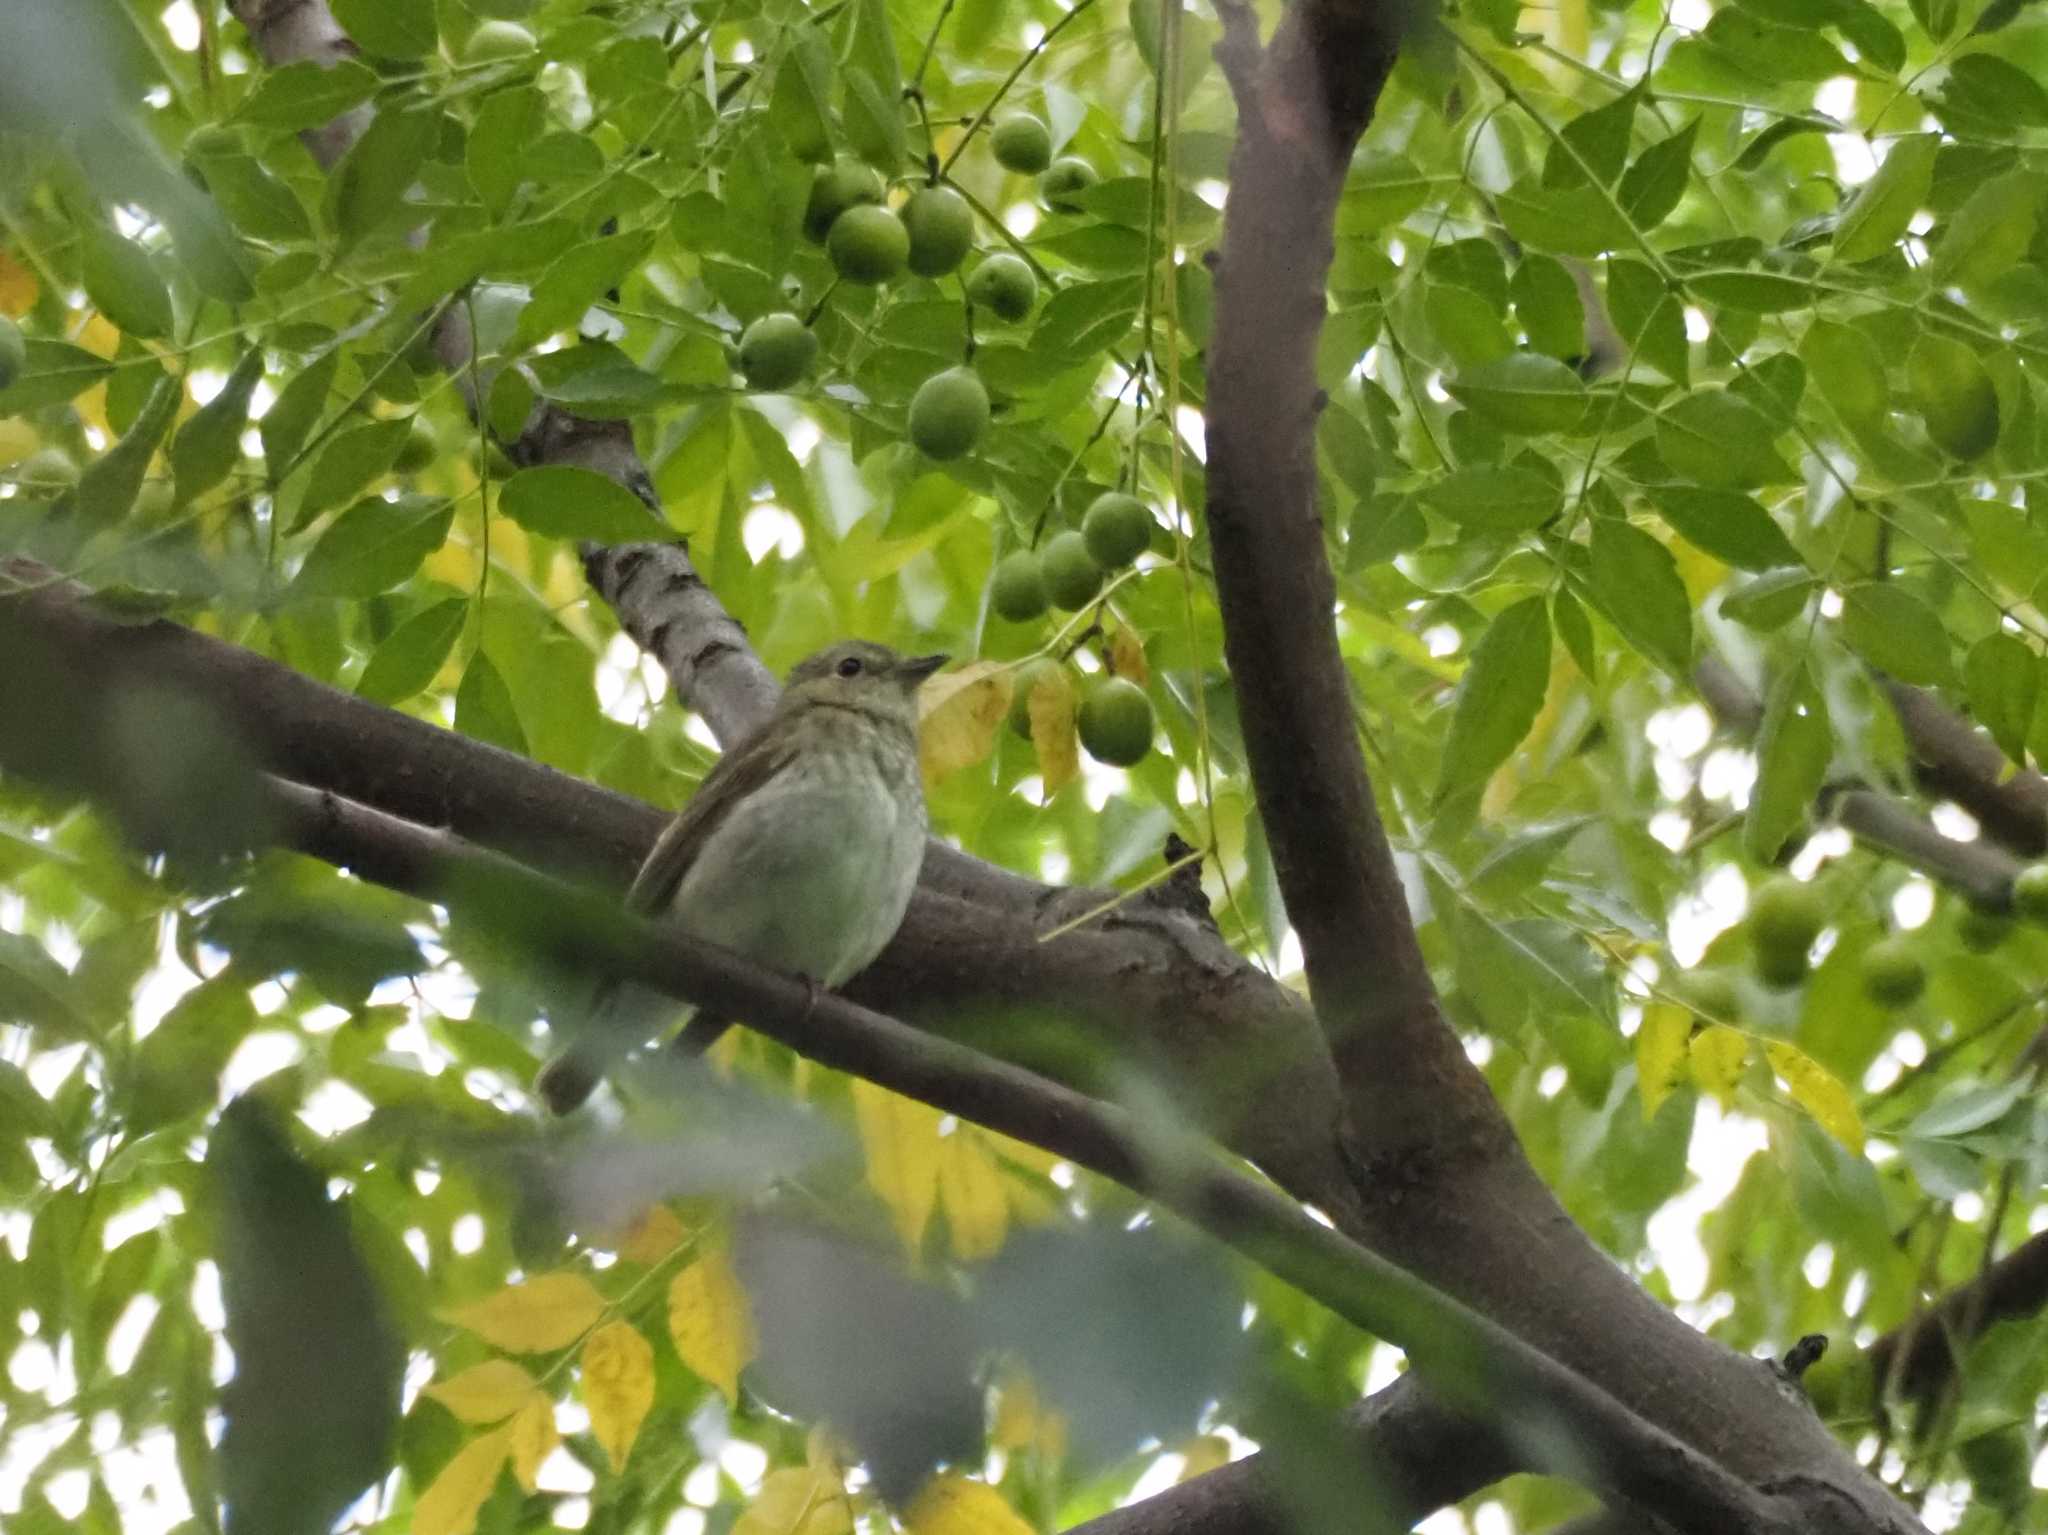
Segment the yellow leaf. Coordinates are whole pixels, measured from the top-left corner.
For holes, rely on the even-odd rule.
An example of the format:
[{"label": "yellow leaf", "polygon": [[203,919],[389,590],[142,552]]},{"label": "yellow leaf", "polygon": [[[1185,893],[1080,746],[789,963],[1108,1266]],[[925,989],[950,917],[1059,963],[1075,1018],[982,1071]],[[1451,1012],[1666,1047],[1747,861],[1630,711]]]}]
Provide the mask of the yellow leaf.
[{"label": "yellow leaf", "polygon": [[526,1370],[509,1360],[490,1360],[426,1387],[424,1394],[442,1404],[461,1421],[472,1424],[492,1424],[509,1417],[537,1393],[538,1387]]},{"label": "yellow leaf", "polygon": [[464,1327],[499,1348],[522,1353],[547,1352],[569,1346],[599,1320],[604,1310],[604,1299],[588,1281],[575,1273],[555,1272],[510,1286],[483,1300],[442,1312],[443,1318]]},{"label": "yellow leaf", "polygon": [[1688,1043],[1693,1017],[1686,1008],[1669,1003],[1646,1003],[1635,1039],[1635,1056],[1638,1073],[1638,1090],[1645,1119],[1651,1119],[1680,1080],[1686,1068]]},{"label": "yellow leaf", "polygon": [[496,1485],[511,1448],[510,1427],[492,1430],[467,1444],[450,1459],[416,1501],[412,1527],[413,1535],[471,1535],[480,1509]]},{"label": "yellow leaf", "polygon": [[559,1434],[554,1420],[553,1405],[545,1396],[538,1396],[521,1408],[506,1427],[510,1437],[512,1470],[522,1489],[529,1493],[537,1491],[537,1477],[541,1464],[559,1443]]},{"label": "yellow leaf", "polygon": [[931,1478],[914,1498],[903,1519],[907,1535],[1034,1535],[1034,1527],[1011,1509],[998,1492],[984,1483],[972,1481],[955,1473],[942,1473]]},{"label": "yellow leaf", "polygon": [[590,1415],[592,1433],[604,1450],[614,1471],[623,1470],[644,1418],[652,1406],[655,1392],[653,1348],[634,1327],[616,1320],[596,1330],[584,1344],[581,1362],[583,1396]]},{"label": "yellow leaf", "polygon": [[[621,1258],[650,1267],[666,1259],[690,1238],[689,1231],[668,1205],[658,1203],[651,1206],[638,1217],[621,1240],[616,1250]],[[727,1035],[734,1035],[739,1031],[728,1030]]]},{"label": "yellow leaf", "polygon": [[920,691],[920,760],[925,778],[934,783],[960,768],[980,762],[992,751],[998,730],[1006,721],[1013,687],[1012,673],[1003,663],[982,661],[933,677]]},{"label": "yellow leaf", "polygon": [[718,1388],[729,1402],[736,1401],[739,1373],[755,1355],[756,1335],[751,1305],[732,1268],[729,1255],[720,1250],[698,1259],[677,1274],[669,1289],[669,1326],[677,1354],[689,1369]]},{"label": "yellow leaf", "polygon": [[848,1535],[852,1528],[851,1512],[838,1475],[807,1467],[776,1470],[765,1478],[758,1494],[733,1524],[730,1535]]},{"label": "yellow leaf", "polygon": [[1080,776],[1077,728],[1077,691],[1065,667],[1048,670],[1033,684],[1027,702],[1034,750],[1046,800]]},{"label": "yellow leaf", "polygon": [[1860,1154],[1865,1144],[1864,1130],[1850,1093],[1843,1083],[1824,1067],[1793,1045],[1770,1040],[1765,1047],[1770,1066],[1786,1083],[1794,1101],[1814,1118],[1827,1132],[1851,1150]]},{"label": "yellow leaf", "polygon": [[1691,1039],[1690,1054],[1692,1075],[1699,1088],[1711,1096],[1725,1109],[1732,1106],[1736,1087],[1748,1058],[1750,1040],[1740,1030],[1724,1025],[1712,1025]]},{"label": "yellow leaf", "polygon": [[1186,1482],[1221,1467],[1230,1461],[1230,1442],[1218,1435],[1201,1435],[1180,1447],[1184,1462],[1178,1481]]},{"label": "yellow leaf", "polygon": [[1003,1375],[997,1388],[990,1440],[994,1446],[1013,1451],[1036,1450],[1049,1458],[1057,1458],[1064,1453],[1066,1438],[1065,1422],[1061,1415],[1043,1407],[1034,1384],[1028,1375],[1013,1369]]},{"label": "yellow leaf", "polygon": [[24,315],[33,305],[39,290],[37,280],[29,270],[17,262],[5,250],[0,250],[0,312],[12,316]]},{"label": "yellow leaf", "polygon": [[1148,685],[1150,674],[1142,642],[1130,628],[1120,627],[1109,638],[1109,667],[1114,675],[1130,680],[1142,687]]},{"label": "yellow leaf", "polygon": [[938,1184],[940,1111],[900,1096],[859,1078],[851,1084],[857,1120],[865,1154],[868,1181],[890,1210],[895,1228],[912,1257],[917,1254],[936,1202]]},{"label": "yellow leaf", "polygon": [[969,1263],[993,1256],[1002,1246],[1008,1227],[1008,1205],[1002,1176],[976,1130],[963,1125],[941,1141],[938,1174],[938,1197],[946,1214],[952,1249],[956,1257]]}]

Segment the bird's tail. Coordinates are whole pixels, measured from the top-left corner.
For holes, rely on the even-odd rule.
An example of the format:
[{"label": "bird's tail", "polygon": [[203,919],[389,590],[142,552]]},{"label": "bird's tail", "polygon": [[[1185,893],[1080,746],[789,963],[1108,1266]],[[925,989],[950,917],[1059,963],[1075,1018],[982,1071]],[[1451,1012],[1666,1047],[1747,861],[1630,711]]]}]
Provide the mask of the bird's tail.
[{"label": "bird's tail", "polygon": [[[600,991],[582,1030],[539,1068],[533,1088],[551,1115],[567,1115],[585,1103],[611,1068],[634,1048],[660,1033],[674,1017],[679,1006],[671,999],[633,986],[608,986]],[[731,1026],[731,1020],[707,1011],[698,1011],[674,1039],[671,1049],[691,1059],[707,1052]]]}]

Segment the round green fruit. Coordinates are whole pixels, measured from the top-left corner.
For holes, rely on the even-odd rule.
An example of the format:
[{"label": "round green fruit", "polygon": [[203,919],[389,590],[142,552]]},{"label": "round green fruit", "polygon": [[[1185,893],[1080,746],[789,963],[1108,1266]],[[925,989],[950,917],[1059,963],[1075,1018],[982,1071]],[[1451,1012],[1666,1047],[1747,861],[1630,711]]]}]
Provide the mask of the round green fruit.
[{"label": "round green fruit", "polygon": [[438,460],[441,450],[436,434],[425,420],[416,414],[411,419],[409,431],[395,458],[394,465],[396,471],[402,474],[415,474],[428,468]]},{"label": "round green fruit", "polygon": [[1917,1000],[1926,989],[1927,975],[1916,941],[1896,935],[1874,942],[1861,957],[1861,977],[1866,996],[1886,1009],[1902,1008]]},{"label": "round green fruit", "polygon": [[989,422],[990,402],[985,388],[974,371],[962,365],[931,376],[920,386],[913,397],[908,414],[908,430],[912,443],[929,457],[940,461],[955,459],[969,452],[979,441]]},{"label": "round green fruit", "polygon": [[1078,716],[1078,733],[1082,745],[1095,759],[1114,766],[1129,767],[1142,760],[1152,747],[1154,720],[1152,707],[1144,691],[1124,678],[1107,678],[1094,685],[1084,698]]},{"label": "round green fruit", "polygon": [[14,320],[0,315],[0,389],[10,388],[24,369],[26,360],[25,341]]},{"label": "round green fruit", "polygon": [[59,447],[44,447],[20,462],[15,469],[16,482],[29,494],[45,497],[58,497],[76,488],[80,478],[79,468],[69,455]]},{"label": "round green fruit", "polygon": [[990,142],[996,159],[1005,169],[1021,174],[1037,174],[1046,170],[1052,162],[1052,143],[1050,130],[1042,120],[1027,113],[1014,113],[1001,118],[991,129]]},{"label": "round green fruit", "polygon": [[537,46],[537,38],[528,28],[511,20],[487,20],[477,26],[463,46],[462,61],[469,64],[482,64],[521,57],[533,52]]},{"label": "round green fruit", "polygon": [[991,606],[1000,617],[1011,622],[1027,622],[1040,617],[1047,610],[1048,600],[1039,556],[1031,550],[1018,550],[1004,557],[995,569],[992,583]]},{"label": "round green fruit", "polygon": [[759,317],[744,329],[738,349],[738,367],[751,388],[768,391],[785,389],[805,376],[819,348],[817,337],[793,312],[778,312]]},{"label": "round green fruit", "polygon": [[1806,977],[1809,952],[1824,922],[1824,911],[1819,893],[1811,886],[1785,875],[1768,880],[1751,896],[1750,925],[1756,974],[1773,989],[1787,989],[1798,984]]},{"label": "round green fruit", "polygon": [[2017,915],[2034,923],[2048,925],[2048,862],[2039,862],[2026,867],[2014,879],[2012,890],[2012,905]]},{"label": "round green fruit", "polygon": [[820,168],[814,175],[803,219],[803,233],[813,244],[826,244],[831,227],[842,213],[855,206],[881,204],[886,189],[881,177],[872,167],[857,161],[842,161],[834,165]]},{"label": "round green fruit", "polygon": [[949,186],[927,186],[914,193],[905,204],[901,217],[909,235],[908,265],[911,271],[924,277],[938,277],[957,269],[972,246],[973,213],[963,196]]},{"label": "round green fruit", "polygon": [[1042,565],[1046,590],[1055,606],[1067,611],[1079,611],[1095,598],[1102,585],[1103,571],[1091,555],[1082,533],[1066,530],[1050,539],[1042,550]]},{"label": "round green fruit", "polygon": [[2002,945],[2010,934],[2013,925],[2011,919],[2003,914],[1969,907],[1958,920],[1958,936],[1965,947],[1975,953],[1990,953]]},{"label": "round green fruit", "polygon": [[1057,211],[1079,212],[1079,204],[1073,200],[1075,195],[1099,182],[1099,175],[1089,163],[1076,157],[1068,156],[1055,161],[1040,177],[1039,188],[1042,197],[1049,207]]},{"label": "round green fruit", "polygon": [[840,277],[848,282],[867,285],[884,283],[897,277],[905,270],[910,248],[910,236],[901,219],[892,210],[876,205],[860,205],[846,210],[833,222],[827,238],[827,254]]},{"label": "round green fruit", "polygon": [[1112,491],[1096,497],[1083,516],[1082,531],[1089,553],[1105,570],[1121,568],[1132,563],[1150,545],[1153,517],[1143,503],[1131,495]]},{"label": "round green fruit", "polygon": [[987,308],[1003,320],[1014,322],[1026,318],[1034,307],[1037,294],[1037,280],[1029,265],[1019,257],[1005,252],[988,257],[977,266],[966,284],[967,295],[973,303]]},{"label": "round green fruit", "polygon": [[1009,722],[1014,732],[1027,741],[1031,739],[1030,698],[1032,690],[1042,681],[1060,676],[1063,670],[1059,663],[1048,657],[1031,662],[1020,671],[1013,692],[1009,717]]}]

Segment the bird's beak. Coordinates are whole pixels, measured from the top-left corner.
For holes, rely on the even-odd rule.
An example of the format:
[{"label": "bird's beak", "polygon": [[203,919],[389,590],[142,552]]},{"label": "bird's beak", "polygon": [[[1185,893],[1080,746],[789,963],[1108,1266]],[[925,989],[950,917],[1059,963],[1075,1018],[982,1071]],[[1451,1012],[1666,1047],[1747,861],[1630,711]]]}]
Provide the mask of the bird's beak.
[{"label": "bird's beak", "polygon": [[899,661],[897,669],[900,676],[913,685],[921,683],[935,673],[951,659],[949,655],[942,653],[916,657],[905,658]]}]

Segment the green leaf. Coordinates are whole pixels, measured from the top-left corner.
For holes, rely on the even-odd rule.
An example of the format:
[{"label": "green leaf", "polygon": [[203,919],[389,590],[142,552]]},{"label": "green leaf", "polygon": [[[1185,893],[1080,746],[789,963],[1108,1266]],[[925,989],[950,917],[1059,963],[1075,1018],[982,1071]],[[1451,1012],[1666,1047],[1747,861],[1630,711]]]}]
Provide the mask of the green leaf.
[{"label": "green leaf", "polygon": [[287,243],[308,240],[314,235],[311,217],[293,189],[251,156],[239,154],[208,155],[200,166],[208,189],[240,232],[255,239]]},{"label": "green leaf", "polygon": [[324,408],[341,358],[338,347],[322,353],[286,384],[258,426],[264,449],[267,470],[273,484],[282,478],[296,458]]},{"label": "green leaf", "polygon": [[410,421],[403,418],[371,422],[336,434],[321,451],[310,472],[297,517],[300,527],[325,510],[352,498],[389,470],[410,433]]},{"label": "green leaf", "polygon": [[834,126],[829,107],[832,66],[830,50],[814,28],[797,28],[778,68],[768,107],[769,119],[794,157],[808,162],[825,163],[832,158]]},{"label": "green leaf", "polygon": [[366,598],[395,587],[413,574],[423,560],[443,544],[453,519],[453,504],[442,498],[407,495],[392,501],[367,497],[340,515],[323,533],[303,562],[291,588],[294,596]]},{"label": "green leaf", "polygon": [[73,979],[36,940],[22,935],[0,931],[0,1017],[25,1024],[49,1044],[94,1038],[86,1017],[73,1006]]},{"label": "green leaf", "polygon": [[429,685],[440,670],[461,631],[469,610],[468,601],[461,598],[449,598],[431,605],[401,624],[374,652],[355,688],[359,696],[391,706],[410,698]]},{"label": "green leaf", "polygon": [[853,65],[842,72],[845,94],[842,116],[847,135],[857,154],[888,176],[900,173],[908,156],[908,135],[899,98],[893,94],[886,94],[870,72]]},{"label": "green leaf", "polygon": [[414,0],[330,0],[334,18],[367,55],[396,59],[416,59],[435,51],[437,41],[434,8]]},{"label": "green leaf", "polygon": [[666,536],[670,530],[638,496],[607,476],[581,467],[548,465],[523,469],[506,481],[499,495],[498,510],[528,531],[555,538],[620,542]]},{"label": "green leaf", "polygon": [[2048,90],[2036,78],[2012,63],[1991,53],[1968,53],[1953,59],[1936,106],[1944,121],[1965,129],[1989,132],[2003,139],[2017,127],[2048,127]]},{"label": "green leaf", "polygon": [[166,434],[183,396],[182,380],[160,376],[131,428],[109,449],[85,468],[76,492],[75,506],[78,517],[87,524],[107,525],[120,519],[132,509],[150,461]]},{"label": "green leaf", "polygon": [[1997,393],[1986,367],[1970,347],[1947,336],[1924,332],[1914,344],[1907,361],[1908,383],[1914,409],[1921,415],[1930,439],[1947,454],[1965,461],[1981,456],[1996,443],[2001,425]]},{"label": "green leaf", "polygon": [[617,286],[644,258],[653,243],[653,231],[641,230],[598,240],[573,248],[554,261],[534,289],[532,301],[520,315],[516,334],[520,344],[528,347],[562,330],[576,327],[586,312],[603,294]]},{"label": "green leaf", "polygon": [[1855,76],[1858,72],[1845,56],[1813,28],[1776,25],[1732,5],[1715,11],[1701,35],[1708,48],[1736,68],[1762,82],[1777,85],[1794,82],[1820,82],[1840,76]]},{"label": "green leaf", "polygon": [[1948,634],[1936,612],[1924,602],[1893,581],[1872,581],[1852,586],[1843,593],[1842,629],[1849,644],[1871,664],[1900,681],[1923,686],[1944,686],[1954,681]]},{"label": "green leaf", "polygon": [[1733,491],[1713,490],[1681,485],[1655,486],[1651,492],[1661,515],[1681,536],[1701,550],[1738,568],[1756,571],[1801,564],[1799,554],[1763,506],[1749,496]]},{"label": "green leaf", "polygon": [[516,366],[508,366],[499,373],[490,386],[486,414],[487,424],[493,435],[507,443],[515,443],[524,430],[536,398],[534,388],[524,372]]},{"label": "green leaf", "polygon": [[1980,286],[2002,276],[2026,258],[2036,238],[2044,196],[2048,196],[2048,177],[2034,171],[2019,171],[1991,179],[1975,190],[1942,227],[1928,266],[1929,280],[1937,285]]},{"label": "green leaf", "polygon": [[1892,250],[1926,200],[1932,184],[1939,134],[1910,135],[1893,142],[1877,172],[1867,181],[1837,223],[1834,240],[1834,255],[1839,262],[1856,263],[1871,260]]},{"label": "green leaf", "polygon": [[1634,242],[1633,234],[1607,191],[1587,184],[1566,190],[1545,189],[1526,177],[1500,194],[1497,206],[1510,233],[1524,245],[1557,254],[1590,258]]},{"label": "green leaf", "polygon": [[1773,864],[1787,839],[1807,823],[1834,751],[1832,731],[1824,701],[1803,661],[1785,669],[1771,693],[1757,740],[1758,775],[1745,818],[1744,835],[1747,852],[1761,865]]},{"label": "green leaf", "polygon": [[1689,677],[1693,650],[1692,611],[1689,598],[1670,551],[1653,536],[1618,518],[1601,518],[1593,524],[1589,572],[1592,590],[1601,607],[1633,647],[1680,678]]},{"label": "green leaf", "polygon": [[1972,715],[1983,724],[2008,758],[2016,764],[2024,764],[2027,738],[2039,700],[2042,668],[2030,648],[2014,635],[1996,631],[1976,643],[1968,654],[1964,671],[1966,692]]},{"label": "green leaf", "polygon": [[1550,674],[1550,627],[1543,596],[1522,599],[1497,615],[1481,638],[1460,681],[1445,746],[1437,796],[1440,802],[1459,792],[1483,786],[1526,735],[1543,703]]},{"label": "green leaf", "polygon": [[1509,293],[1518,319],[1533,349],[1568,362],[1585,354],[1584,305],[1572,277],[1557,259],[1537,252],[1525,253],[1510,280]]},{"label": "green leaf", "polygon": [[172,446],[171,462],[176,482],[176,504],[183,506],[221,482],[241,458],[240,438],[247,425],[250,399],[264,372],[264,357],[260,348],[251,348],[239,359],[223,387],[182,425]]},{"label": "green leaf", "polygon": [[1612,258],[1608,261],[1606,291],[1611,318],[1618,334],[1637,359],[1684,387],[1689,380],[1689,347],[1681,304],[1651,267],[1637,260]]},{"label": "green leaf", "polygon": [[79,222],[81,275],[88,298],[114,325],[127,334],[146,340],[168,335],[175,320],[169,290],[144,248],[96,221],[88,218]]},{"label": "green leaf", "polygon": [[1772,445],[1776,434],[1767,420],[1750,404],[1725,390],[1709,389],[1690,394],[1663,410],[1658,417],[1656,437],[1659,452],[1673,472],[1708,487],[1742,489],[1794,480],[1796,476]]},{"label": "green leaf", "polygon": [[1531,435],[1569,430],[1578,424],[1585,411],[1586,392],[1576,372],[1555,359],[1537,352],[1516,352],[1467,370],[1444,388],[1481,417],[1506,430]]},{"label": "green leaf", "polygon": [[1432,190],[1430,178],[1405,156],[1370,156],[1354,161],[1340,196],[1335,232],[1341,237],[1361,237],[1373,235],[1421,206]]},{"label": "green leaf", "polygon": [[1559,489],[1528,469],[1494,466],[1478,466],[1456,470],[1436,480],[1420,494],[1427,508],[1461,525],[1491,532],[1520,532],[1538,527],[1556,514],[1562,501]]},{"label": "green leaf", "polygon": [[1514,348],[1500,314],[1483,298],[1469,289],[1441,283],[1429,286],[1423,296],[1423,309],[1432,337],[1460,370],[1473,369],[1509,356]]},{"label": "green leaf", "polygon": [[520,755],[527,754],[526,738],[510,691],[497,668],[480,648],[470,659],[457,690],[455,722],[458,731]]},{"label": "green leaf", "polygon": [[327,214],[342,249],[347,250],[398,211],[405,193],[418,179],[428,153],[439,139],[440,113],[424,109],[406,111],[387,108],[377,113],[360,139],[347,152],[331,173],[326,196]]},{"label": "green leaf", "polygon": [[1809,307],[1813,298],[1812,286],[1802,281],[1781,275],[1761,272],[1722,271],[1697,274],[1686,279],[1687,288],[1700,300],[1718,306],[1758,313],[1775,314]]},{"label": "green leaf", "polygon": [[1816,386],[1845,422],[1854,426],[1874,426],[1882,423],[1890,404],[1884,359],[1875,342],[1862,330],[1819,318],[1808,327],[1798,352]]},{"label": "green leaf", "polygon": [[1699,121],[1696,116],[1680,129],[1644,151],[1623,177],[1617,193],[1624,211],[1638,229],[1647,232],[1657,227],[1676,210],[1688,183],[1691,170],[1691,156]]},{"label": "green leaf", "polygon": [[1612,101],[1577,116],[1563,125],[1559,141],[1554,139],[1547,150],[1541,185],[1547,190],[1564,190],[1588,185],[1588,171],[1601,186],[1611,185],[1626,165],[1639,93],[1631,89]]},{"label": "green leaf", "polygon": [[19,415],[46,405],[65,402],[106,378],[114,371],[114,363],[71,343],[38,337],[24,338],[24,361],[21,374],[12,385],[0,392],[0,415]]},{"label": "green leaf", "polygon": [[524,158],[546,123],[546,99],[537,88],[519,86],[494,93],[483,101],[465,145],[466,175],[486,209],[495,217],[502,216],[521,183],[530,175]]},{"label": "green leaf", "polygon": [[1782,570],[1769,573],[1724,596],[1718,606],[1722,615],[1759,632],[1770,632],[1781,627],[1799,614],[1821,583],[1802,570]]},{"label": "green leaf", "polygon": [[238,120],[269,129],[296,131],[318,127],[372,97],[379,85],[375,72],[355,59],[342,59],[329,67],[305,60],[263,72],[254,90],[235,115]]}]

